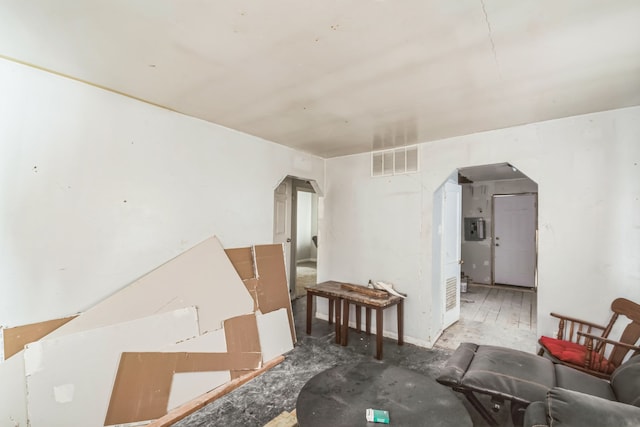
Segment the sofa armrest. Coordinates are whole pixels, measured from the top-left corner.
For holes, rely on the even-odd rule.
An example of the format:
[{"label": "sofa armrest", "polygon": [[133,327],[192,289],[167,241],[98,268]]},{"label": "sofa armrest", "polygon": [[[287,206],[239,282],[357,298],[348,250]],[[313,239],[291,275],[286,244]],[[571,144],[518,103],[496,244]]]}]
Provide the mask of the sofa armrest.
[{"label": "sofa armrest", "polygon": [[640,408],[633,406],[574,391],[558,388],[553,388],[548,392],[546,400],[546,408],[549,425],[556,427],[591,426],[605,426],[630,427],[640,425]]},{"label": "sofa armrest", "polygon": [[611,339],[602,337],[594,334],[578,331],[577,334],[581,337],[587,338],[607,344],[613,344],[611,345],[622,347],[628,350],[632,350],[636,352],[636,354],[640,354],[640,347],[630,344],[625,343]]},{"label": "sofa armrest", "polygon": [[545,402],[540,401],[536,401],[531,403],[526,409],[524,416],[523,427],[548,427],[548,422],[546,414],[546,407]]},{"label": "sofa armrest", "polygon": [[475,355],[478,345],[471,343],[462,343],[449,359],[436,380],[442,384],[454,388],[454,389],[461,384],[462,379]]}]

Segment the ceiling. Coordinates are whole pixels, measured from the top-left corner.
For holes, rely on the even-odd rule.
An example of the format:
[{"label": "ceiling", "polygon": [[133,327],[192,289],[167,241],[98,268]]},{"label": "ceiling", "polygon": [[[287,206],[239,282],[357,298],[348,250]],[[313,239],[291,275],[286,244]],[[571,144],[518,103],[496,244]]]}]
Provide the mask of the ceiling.
[{"label": "ceiling", "polygon": [[508,163],[500,163],[496,164],[475,166],[458,169],[459,183],[467,183],[502,180],[530,179],[515,167]]},{"label": "ceiling", "polygon": [[0,57],[25,63],[326,158],[404,145],[562,117],[640,104],[640,2],[636,0],[388,0],[273,0],[267,1],[175,0],[0,0]]}]

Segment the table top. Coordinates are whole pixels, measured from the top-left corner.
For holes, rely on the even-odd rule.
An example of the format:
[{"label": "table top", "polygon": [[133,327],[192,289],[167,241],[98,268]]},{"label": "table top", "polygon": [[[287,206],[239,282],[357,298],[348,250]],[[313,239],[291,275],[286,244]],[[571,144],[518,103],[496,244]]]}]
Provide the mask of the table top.
[{"label": "table top", "polygon": [[395,427],[404,426],[424,426],[437,427],[454,426],[459,427],[472,426],[472,421],[461,401],[450,389],[425,376],[413,371],[381,362],[365,362],[356,364],[340,365],[322,372],[314,377],[305,384],[298,396],[296,410],[299,427],[354,426],[382,426],[383,424],[366,423],[365,413],[368,408],[385,410],[389,411],[390,425]]},{"label": "table top", "polygon": [[381,307],[383,308],[397,304],[404,299],[403,298],[395,295],[390,295],[384,298],[373,297],[348,289],[341,288],[342,282],[328,281],[311,286],[305,287],[305,289],[313,294],[317,294],[339,298],[347,299],[351,302],[376,307]]}]

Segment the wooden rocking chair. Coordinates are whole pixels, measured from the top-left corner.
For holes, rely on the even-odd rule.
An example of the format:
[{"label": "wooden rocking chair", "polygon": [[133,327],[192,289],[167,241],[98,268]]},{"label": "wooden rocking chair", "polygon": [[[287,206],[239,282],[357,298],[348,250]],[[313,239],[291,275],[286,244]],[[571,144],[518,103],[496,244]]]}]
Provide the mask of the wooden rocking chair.
[{"label": "wooden rocking chair", "polygon": [[[545,354],[555,363],[563,364],[601,378],[608,379],[613,370],[621,364],[630,351],[640,355],[640,347],[636,346],[637,342],[640,337],[640,305],[623,298],[618,298],[611,303],[612,316],[608,324],[604,326],[578,319],[553,313],[550,315],[559,319],[559,328],[555,338],[543,336],[539,339],[540,349],[538,353],[541,356]],[[621,314],[632,320],[625,328],[618,340],[609,339],[609,335]]]}]

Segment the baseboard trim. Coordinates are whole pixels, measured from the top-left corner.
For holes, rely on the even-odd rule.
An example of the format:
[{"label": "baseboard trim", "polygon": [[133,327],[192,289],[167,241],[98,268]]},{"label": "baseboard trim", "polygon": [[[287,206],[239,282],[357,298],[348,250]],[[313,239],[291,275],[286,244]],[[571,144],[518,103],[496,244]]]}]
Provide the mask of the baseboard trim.
[{"label": "baseboard trim", "polygon": [[[410,336],[405,335],[404,336],[404,342],[407,343],[426,348],[433,348],[434,344],[433,342],[427,341]],[[390,338],[396,340],[398,339],[397,331],[383,330],[383,337]],[[328,314],[320,313],[316,313],[316,318],[326,321],[328,321]],[[349,321],[349,328],[356,329],[356,321]],[[372,334],[376,334],[375,323],[375,319],[372,319]]]}]

